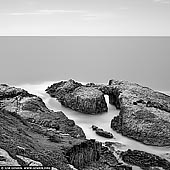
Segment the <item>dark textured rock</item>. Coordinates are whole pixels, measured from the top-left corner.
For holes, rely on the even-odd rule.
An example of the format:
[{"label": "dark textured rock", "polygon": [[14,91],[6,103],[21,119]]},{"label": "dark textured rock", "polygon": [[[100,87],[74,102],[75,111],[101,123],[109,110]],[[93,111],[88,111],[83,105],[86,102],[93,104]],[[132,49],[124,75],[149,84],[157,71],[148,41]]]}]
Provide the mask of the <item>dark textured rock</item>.
[{"label": "dark textured rock", "polygon": [[[1,96],[0,101],[1,105],[0,106],[0,149],[3,149],[9,153],[11,157],[18,162],[21,166],[27,166],[26,162],[18,157],[28,158],[35,161],[41,162],[43,166],[51,166],[56,168],[59,170],[67,170],[71,169],[68,164],[65,153],[67,151],[71,148],[78,143],[84,142],[85,138],[84,131],[76,125],[73,120],[69,120],[64,114],[63,112],[54,112],[48,109],[40,98],[34,95],[30,94],[24,90],[12,87],[5,85],[0,85],[0,92]],[[5,158],[1,157],[1,161],[5,160]],[[69,142],[72,141],[72,143]]]},{"label": "dark textured rock", "polygon": [[84,133],[81,128],[76,125],[74,121],[67,118],[62,111],[56,112],[52,111],[47,108],[41,98],[30,94],[24,90],[12,87],[5,85],[0,85],[0,95],[1,93],[0,104],[0,150],[2,150],[9,153],[11,161],[9,164],[8,158],[4,157],[3,154],[0,158],[0,161],[4,161],[4,165],[8,165],[12,166],[16,165],[27,166],[35,165],[44,166],[49,166],[57,168],[57,170],[69,170],[73,169],[68,165],[70,164],[74,165],[80,170],[86,169],[87,170],[98,169],[98,167],[103,170],[105,169],[112,168],[113,164],[115,167],[118,163],[118,162],[115,156],[107,151],[107,148],[103,149],[102,144],[93,140],[86,140]]},{"label": "dark textured rock", "polygon": [[61,104],[74,110],[77,111],[85,113],[93,113],[91,114],[105,112],[108,110],[107,105],[105,100],[104,95],[101,91],[93,87],[91,87],[85,86],[80,83],[78,83],[73,80],[67,80],[69,81],[64,81],[57,83],[53,84],[53,85],[47,88],[46,92],[57,99]]},{"label": "dark textured rock", "polygon": [[100,136],[107,138],[113,138],[113,134],[109,132],[103,130],[103,129],[96,127],[98,126],[92,125],[92,129],[95,130],[96,134],[98,134]]},{"label": "dark textured rock", "polygon": [[[55,130],[58,130],[60,129],[60,125],[59,125],[57,120],[45,119],[41,120],[37,123],[45,127],[57,129]],[[35,123],[36,122],[35,119],[31,120],[33,119],[28,119],[28,121],[32,122],[30,123]]]},{"label": "dark textured rock", "polygon": [[98,161],[100,158],[101,149],[102,145],[100,142],[95,142],[95,140],[89,140],[87,141],[86,141],[77,145],[73,145],[75,146],[69,150],[66,155],[68,160],[70,164],[75,165],[73,166],[79,169],[85,166],[86,164],[94,161]]},{"label": "dark textured rock", "polygon": [[107,138],[113,138],[113,136],[110,132],[104,131],[100,129],[98,130],[96,130],[96,134],[98,134],[100,136]]},{"label": "dark textured rock", "polygon": [[93,162],[89,164],[88,161],[84,167],[80,168],[82,170],[132,170],[132,167],[128,165],[124,165],[123,163],[120,164],[114,155],[113,152],[111,152],[108,148],[104,147],[102,147],[100,153],[100,159],[97,161]]},{"label": "dark textured rock", "polygon": [[[170,106],[170,97],[162,93],[154,91],[149,88],[140,86],[140,85],[123,81],[110,80],[109,84],[114,90],[112,95],[114,100],[109,102],[119,106],[116,107],[119,108],[120,106],[120,111],[119,116],[114,117],[111,122],[111,127],[115,130],[123,135],[134,139],[140,141],[145,144],[152,145],[161,146],[165,146],[170,145]],[[117,90],[117,92],[114,91]]]},{"label": "dark textured rock", "polygon": [[[133,168],[131,167],[120,164],[112,151],[105,147],[101,147],[101,143],[91,140],[86,140],[84,133],[81,128],[78,127],[73,120],[68,119],[62,111],[54,112],[48,109],[40,98],[25,91],[26,90],[19,89],[5,85],[0,85],[0,149],[3,149],[9,153],[10,157],[17,161],[21,166],[27,166],[28,164],[22,157],[28,158],[32,160],[40,162],[44,166],[51,166],[56,168],[59,170],[71,170],[69,164],[75,165],[80,170],[128,170]],[[116,82],[110,81],[111,84],[106,86],[102,85],[89,84],[88,88],[94,89],[110,96],[110,102],[121,109],[120,114],[112,120],[112,128],[126,136],[130,137],[148,144],[163,146],[168,144],[169,138],[169,120],[168,116],[169,112],[169,97],[165,95],[155,92],[147,88],[143,91],[141,86],[118,81]],[[141,161],[145,167],[149,168],[153,166],[162,167],[165,169],[169,168],[169,162],[154,155],[140,151],[132,153],[134,151],[127,151],[128,154],[122,153],[122,158],[128,163],[134,165],[141,166]],[[72,83],[66,83],[64,91],[59,88],[61,100],[63,96],[61,94],[69,93],[80,87],[87,88],[79,83]],[[102,130],[94,126],[93,129]],[[61,85],[62,88],[64,83],[62,82],[57,88]],[[137,105],[133,105],[133,101],[137,103]],[[7,158],[1,157],[0,159],[4,160]],[[131,161],[130,157],[134,158]]]},{"label": "dark textured rock", "polygon": [[1,96],[4,96],[4,98],[1,97],[0,104],[1,102],[0,109],[1,111],[8,112],[22,121],[22,123],[28,124],[28,122],[40,125],[41,126],[48,128],[53,128],[57,130],[59,130],[64,133],[67,133],[74,137],[79,136],[79,138],[85,138],[84,131],[83,133],[82,129],[75,125],[74,121],[69,119],[65,116],[63,112],[59,111],[60,112],[55,112],[51,111],[46,107],[44,101],[43,103],[42,99],[34,95],[30,94],[26,91],[22,89],[8,86],[0,85],[0,92]]},{"label": "dark textured rock", "polygon": [[145,168],[158,167],[162,168],[166,170],[169,170],[170,168],[170,162],[169,162],[165,159],[161,158],[158,156],[148,153],[141,151],[136,150],[132,150],[128,149],[127,151],[121,153],[122,160],[127,163],[133,165],[140,166],[138,167]]}]

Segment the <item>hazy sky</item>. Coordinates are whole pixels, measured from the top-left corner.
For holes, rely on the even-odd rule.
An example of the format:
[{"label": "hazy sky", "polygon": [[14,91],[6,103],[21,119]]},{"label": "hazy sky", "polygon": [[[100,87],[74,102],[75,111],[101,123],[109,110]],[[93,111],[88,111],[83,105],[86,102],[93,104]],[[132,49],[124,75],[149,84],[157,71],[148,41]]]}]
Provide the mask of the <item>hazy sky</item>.
[{"label": "hazy sky", "polygon": [[108,80],[113,78],[122,80],[126,80],[139,83],[145,86],[148,86],[160,90],[170,91],[170,37],[94,37],[0,37],[0,59],[1,64],[0,69],[0,83],[5,83],[14,85],[28,83],[37,83],[45,81],[57,81],[72,78],[79,81],[96,82],[108,82]]},{"label": "hazy sky", "polygon": [[0,35],[110,35],[160,35],[165,36],[170,35],[170,0],[0,0]]}]

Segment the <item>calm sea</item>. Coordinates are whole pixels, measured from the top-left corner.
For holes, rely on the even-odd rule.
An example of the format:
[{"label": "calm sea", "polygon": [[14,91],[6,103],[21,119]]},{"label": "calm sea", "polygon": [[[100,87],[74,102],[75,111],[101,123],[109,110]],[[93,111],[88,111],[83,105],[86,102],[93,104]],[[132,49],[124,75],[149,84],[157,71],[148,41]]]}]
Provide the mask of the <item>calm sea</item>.
[{"label": "calm sea", "polygon": [[0,69],[0,79],[1,83],[14,84],[23,84],[28,83],[32,84],[41,83],[47,81],[55,81],[72,78],[78,81],[85,82],[100,82],[107,83],[109,79],[116,78],[114,79],[126,80],[139,83],[145,86],[148,86],[155,89],[166,91],[170,91],[170,82],[169,75],[170,69],[169,65],[170,61],[170,37],[94,37],[69,37],[0,37],[0,60],[1,64]]}]

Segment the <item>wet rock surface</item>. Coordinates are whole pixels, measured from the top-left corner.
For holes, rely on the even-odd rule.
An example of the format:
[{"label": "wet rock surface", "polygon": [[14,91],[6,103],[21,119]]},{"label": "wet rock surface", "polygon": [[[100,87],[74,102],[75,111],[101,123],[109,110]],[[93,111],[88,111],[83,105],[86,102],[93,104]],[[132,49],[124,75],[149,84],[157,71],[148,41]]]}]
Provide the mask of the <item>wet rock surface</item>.
[{"label": "wet rock surface", "polygon": [[74,110],[77,111],[85,113],[93,114],[98,113],[105,112],[108,110],[107,105],[105,100],[104,95],[101,91],[95,88],[86,86],[76,82],[73,80],[70,80],[66,81],[62,81],[58,83],[56,83],[47,88],[46,91],[51,97],[55,97],[61,104]]},{"label": "wet rock surface", "polygon": [[[0,85],[0,92],[1,96],[0,101],[0,148],[8,153],[10,158],[1,155],[0,163],[4,162],[3,166],[4,165],[9,165],[13,166],[18,164],[22,166],[28,166],[28,160],[33,160],[35,165],[36,162],[40,162],[44,166],[51,166],[61,170],[66,169],[71,169],[63,151],[64,149],[66,153],[68,149],[73,147],[77,142],[80,143],[85,141],[85,135],[81,128],[76,125],[73,120],[69,120],[61,111],[57,112],[53,112],[47,108],[41,98],[34,95],[30,94],[25,90],[5,85]],[[9,162],[13,162],[13,164],[9,164]]]},{"label": "wet rock surface", "polygon": [[103,130],[103,129],[96,127],[98,126],[92,125],[92,129],[95,131],[97,135],[107,138],[114,138],[113,134],[109,132]]}]

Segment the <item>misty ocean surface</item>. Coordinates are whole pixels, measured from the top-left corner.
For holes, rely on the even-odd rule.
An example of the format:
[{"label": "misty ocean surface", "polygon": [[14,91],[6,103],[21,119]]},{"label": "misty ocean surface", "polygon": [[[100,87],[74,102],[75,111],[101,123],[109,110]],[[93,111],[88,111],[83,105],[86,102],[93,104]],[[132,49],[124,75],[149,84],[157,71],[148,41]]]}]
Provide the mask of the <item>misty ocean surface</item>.
[{"label": "misty ocean surface", "polygon": [[0,37],[0,48],[1,46],[0,55],[1,60],[0,75],[1,83],[14,84],[39,84],[44,82],[71,78],[80,81],[101,83],[102,82],[107,82],[111,79],[127,80],[131,82],[137,82],[142,85],[161,90],[168,91],[170,90],[169,68],[170,58],[170,37],[115,37],[109,36],[95,37],[76,37],[72,36],[50,37]]},{"label": "misty ocean surface", "polygon": [[[110,128],[110,125],[111,119],[115,116],[119,114],[119,110],[118,110],[113,106],[109,104],[108,99],[109,101],[108,96],[106,96],[106,100],[108,105],[109,111],[101,114],[94,115],[86,114],[74,111],[61,105],[55,98],[51,98],[45,91],[46,88],[54,83],[55,82],[46,82],[41,84],[35,85],[28,84],[22,85],[20,85],[16,86],[26,90],[30,93],[34,94],[42,98],[48,108],[55,111],[63,111],[66,116],[70,119],[74,120],[76,124],[82,128],[86,135],[87,139],[95,139],[101,142],[109,141],[112,142],[118,142],[124,145],[125,146],[119,146],[115,149],[123,150],[127,150],[128,148],[140,150],[155,154],[160,155],[167,153],[170,153],[170,147],[162,147],[148,146],[136,141],[123,136],[120,134],[114,131]],[[98,126],[98,127],[110,132],[114,135],[115,139],[109,139],[102,137],[98,136],[92,129],[91,126],[94,125]]]}]

